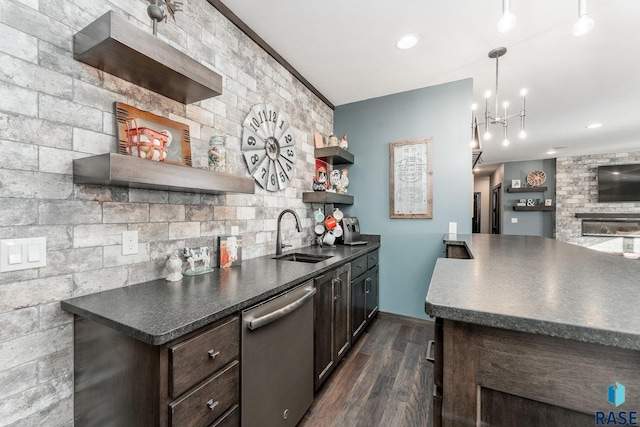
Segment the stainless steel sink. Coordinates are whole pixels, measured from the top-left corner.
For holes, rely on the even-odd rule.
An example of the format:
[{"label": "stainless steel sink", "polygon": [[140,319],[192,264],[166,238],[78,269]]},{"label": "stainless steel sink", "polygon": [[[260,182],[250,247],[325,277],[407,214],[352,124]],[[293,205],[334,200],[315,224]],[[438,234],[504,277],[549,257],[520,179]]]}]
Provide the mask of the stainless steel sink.
[{"label": "stainless steel sink", "polygon": [[324,255],[312,254],[298,253],[294,253],[286,254],[275,257],[272,259],[280,260],[300,262],[311,263],[317,263],[325,260],[332,257],[331,255]]}]

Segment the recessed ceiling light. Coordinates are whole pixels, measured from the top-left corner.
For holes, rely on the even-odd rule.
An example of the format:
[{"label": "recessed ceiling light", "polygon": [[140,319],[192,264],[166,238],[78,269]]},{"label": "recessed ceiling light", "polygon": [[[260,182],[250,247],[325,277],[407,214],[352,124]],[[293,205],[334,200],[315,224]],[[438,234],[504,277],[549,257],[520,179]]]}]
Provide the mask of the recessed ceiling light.
[{"label": "recessed ceiling light", "polygon": [[413,34],[407,34],[402,37],[396,44],[396,46],[400,49],[409,49],[413,47],[417,44],[418,40],[417,36]]},{"label": "recessed ceiling light", "polygon": [[587,129],[595,129],[600,127],[603,125],[600,123],[593,123],[586,126]]},{"label": "recessed ceiling light", "polygon": [[550,150],[546,152],[547,155],[556,154],[556,151],[554,150]]}]

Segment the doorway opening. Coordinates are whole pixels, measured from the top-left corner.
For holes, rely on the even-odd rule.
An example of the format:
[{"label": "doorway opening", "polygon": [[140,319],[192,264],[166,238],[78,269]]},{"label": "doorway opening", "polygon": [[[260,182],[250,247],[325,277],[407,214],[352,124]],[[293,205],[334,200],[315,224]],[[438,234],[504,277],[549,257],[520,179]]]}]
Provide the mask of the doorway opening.
[{"label": "doorway opening", "polygon": [[473,207],[472,230],[473,233],[481,233],[481,192],[474,192],[473,199]]},{"label": "doorway opening", "polygon": [[491,234],[501,234],[502,225],[501,216],[502,194],[502,186],[503,185],[499,184],[492,188],[491,193]]}]

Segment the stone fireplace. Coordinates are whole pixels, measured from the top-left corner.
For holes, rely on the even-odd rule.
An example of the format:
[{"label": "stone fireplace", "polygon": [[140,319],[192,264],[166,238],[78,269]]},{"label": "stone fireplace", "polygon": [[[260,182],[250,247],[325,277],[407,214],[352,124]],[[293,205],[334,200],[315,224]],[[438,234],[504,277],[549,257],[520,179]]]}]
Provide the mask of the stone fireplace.
[{"label": "stone fireplace", "polygon": [[556,239],[581,246],[612,253],[640,253],[640,202],[624,202],[608,203],[598,202],[597,167],[603,165],[640,163],[640,151],[632,152],[590,155],[556,158]]}]

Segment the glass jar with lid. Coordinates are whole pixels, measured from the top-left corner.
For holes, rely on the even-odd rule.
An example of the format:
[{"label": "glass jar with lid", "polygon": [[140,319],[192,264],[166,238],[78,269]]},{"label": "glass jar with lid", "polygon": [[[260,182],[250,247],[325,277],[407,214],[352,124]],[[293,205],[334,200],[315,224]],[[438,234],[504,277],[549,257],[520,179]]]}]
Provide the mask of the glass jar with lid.
[{"label": "glass jar with lid", "polygon": [[208,156],[209,170],[219,172],[226,172],[226,156],[225,137],[221,135],[211,136],[209,143],[210,145]]}]

